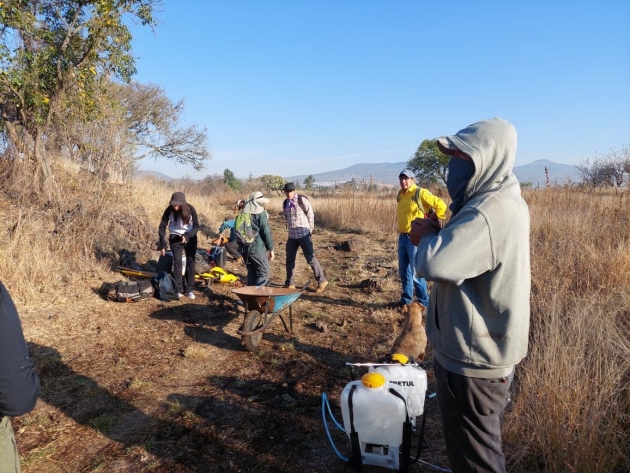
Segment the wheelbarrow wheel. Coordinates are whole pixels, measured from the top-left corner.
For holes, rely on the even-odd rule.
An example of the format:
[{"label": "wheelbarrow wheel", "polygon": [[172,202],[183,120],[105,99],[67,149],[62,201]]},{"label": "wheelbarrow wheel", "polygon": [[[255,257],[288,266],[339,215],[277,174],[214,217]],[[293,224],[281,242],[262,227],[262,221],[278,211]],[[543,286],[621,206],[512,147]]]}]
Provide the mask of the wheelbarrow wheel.
[{"label": "wheelbarrow wheel", "polygon": [[[245,316],[242,330],[250,332],[260,328],[263,324],[263,318],[261,313],[255,310],[251,310]],[[243,343],[248,351],[255,351],[262,340],[262,336],[263,330],[253,335],[243,335],[242,338]]]}]

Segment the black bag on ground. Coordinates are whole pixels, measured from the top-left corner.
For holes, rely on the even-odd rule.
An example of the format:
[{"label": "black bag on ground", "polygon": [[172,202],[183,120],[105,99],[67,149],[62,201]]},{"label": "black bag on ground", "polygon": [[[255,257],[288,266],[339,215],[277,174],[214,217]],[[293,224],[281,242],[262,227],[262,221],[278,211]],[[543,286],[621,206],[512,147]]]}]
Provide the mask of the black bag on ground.
[{"label": "black bag on ground", "polygon": [[99,295],[105,299],[114,301],[116,298],[116,290],[119,285],[125,281],[120,280],[115,282],[103,282],[101,286],[98,291]]},{"label": "black bag on ground", "polygon": [[155,290],[155,297],[164,301],[174,301],[179,300],[179,296],[176,284],[171,275],[165,271],[160,271],[151,281],[152,285]]},{"label": "black bag on ground", "polygon": [[116,286],[115,295],[115,301],[120,302],[134,302],[154,296],[154,288],[149,280],[141,280],[139,281],[122,281]]},{"label": "black bag on ground", "polygon": [[173,264],[172,254],[167,253],[164,255],[160,255],[155,270],[156,274],[162,271],[171,272]]}]

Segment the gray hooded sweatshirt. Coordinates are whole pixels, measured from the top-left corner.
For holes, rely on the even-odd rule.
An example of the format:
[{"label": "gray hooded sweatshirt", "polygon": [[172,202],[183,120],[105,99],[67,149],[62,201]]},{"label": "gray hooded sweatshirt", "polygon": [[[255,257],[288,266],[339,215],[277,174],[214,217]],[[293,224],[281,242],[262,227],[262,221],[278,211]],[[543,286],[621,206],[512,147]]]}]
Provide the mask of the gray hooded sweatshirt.
[{"label": "gray hooded sweatshirt", "polygon": [[449,371],[469,377],[496,378],[509,375],[527,353],[530,309],[530,221],[528,206],[521,196],[519,183],[512,172],[517,144],[516,129],[500,117],[476,123],[445,139],[471,157],[475,165],[475,171],[466,189],[462,209],[437,233],[424,234],[419,243],[416,259],[416,270],[418,275],[434,282],[427,311],[426,331],[437,361]]}]

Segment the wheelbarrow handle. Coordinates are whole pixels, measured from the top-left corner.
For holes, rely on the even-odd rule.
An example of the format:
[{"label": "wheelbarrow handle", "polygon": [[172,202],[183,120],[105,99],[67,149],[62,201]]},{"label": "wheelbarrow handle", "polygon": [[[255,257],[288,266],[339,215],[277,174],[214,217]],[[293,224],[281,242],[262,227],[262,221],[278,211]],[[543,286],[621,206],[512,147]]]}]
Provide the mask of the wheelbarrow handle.
[{"label": "wheelbarrow handle", "polygon": [[306,289],[310,284],[311,281],[309,279],[303,286],[301,289],[302,292],[306,290]]}]

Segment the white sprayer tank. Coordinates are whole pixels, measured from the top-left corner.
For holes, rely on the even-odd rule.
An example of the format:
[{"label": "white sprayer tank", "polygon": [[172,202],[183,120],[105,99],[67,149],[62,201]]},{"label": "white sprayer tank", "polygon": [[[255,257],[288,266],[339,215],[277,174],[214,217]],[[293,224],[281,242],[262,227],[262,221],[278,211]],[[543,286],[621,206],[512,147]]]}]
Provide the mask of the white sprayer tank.
[{"label": "white sprayer tank", "polygon": [[[402,442],[403,426],[407,415],[404,398],[406,393],[400,386],[388,382],[383,374],[376,372],[368,372],[359,380],[350,382],[343,390],[340,398],[344,427],[349,438],[352,430],[350,419],[350,395],[352,388],[356,386],[351,398],[354,428],[358,435],[360,444],[363,463],[395,469],[399,468],[399,449]],[[399,393],[400,397],[390,392],[390,388]]]},{"label": "white sprayer tank", "polygon": [[370,372],[377,372],[383,374],[388,381],[401,387],[404,389],[407,402],[407,410],[409,416],[415,426],[415,418],[422,415],[424,411],[424,405],[427,388],[427,375],[425,370],[414,364],[406,364],[408,360],[406,356],[399,354],[393,354],[392,359],[400,361],[402,365],[386,365],[368,368]]}]

